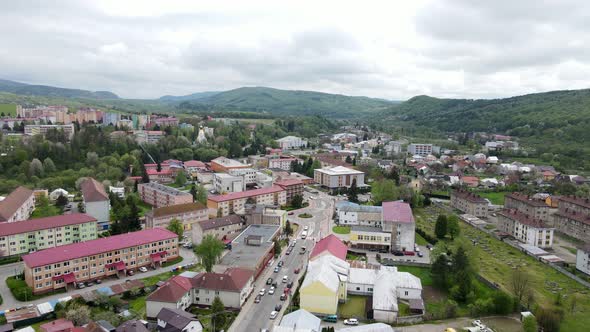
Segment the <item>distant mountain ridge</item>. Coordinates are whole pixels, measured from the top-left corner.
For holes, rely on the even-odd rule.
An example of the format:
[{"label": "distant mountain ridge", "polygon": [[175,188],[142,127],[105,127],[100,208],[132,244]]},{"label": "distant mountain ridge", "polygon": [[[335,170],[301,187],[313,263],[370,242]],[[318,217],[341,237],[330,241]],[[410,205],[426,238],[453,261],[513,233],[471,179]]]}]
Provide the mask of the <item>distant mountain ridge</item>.
[{"label": "distant mountain ridge", "polygon": [[0,79],[0,91],[21,95],[43,96],[50,97],[80,98],[101,99],[120,99],[117,95],[109,91],[92,91],[77,89],[64,88],[42,85],[35,85]]},{"label": "distant mountain ridge", "polygon": [[222,92],[194,100],[187,100],[178,105],[179,109],[201,110],[205,107],[227,108],[227,109],[278,115],[321,115],[336,118],[350,118],[368,112],[385,109],[395,103],[382,99],[332,94],[312,91],[292,90],[283,90],[265,87],[243,87]]},{"label": "distant mountain ridge", "polygon": [[220,93],[223,91],[206,91],[204,92],[199,92],[187,95],[180,96],[166,95],[159,98],[158,99],[159,101],[170,102],[180,102],[185,101],[196,100],[206,98]]}]

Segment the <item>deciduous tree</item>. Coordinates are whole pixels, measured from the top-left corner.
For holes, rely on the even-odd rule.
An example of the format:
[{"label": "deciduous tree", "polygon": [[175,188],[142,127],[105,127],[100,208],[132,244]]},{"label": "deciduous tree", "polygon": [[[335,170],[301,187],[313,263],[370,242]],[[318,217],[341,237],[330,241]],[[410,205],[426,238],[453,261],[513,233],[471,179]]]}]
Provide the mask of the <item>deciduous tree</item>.
[{"label": "deciduous tree", "polygon": [[217,261],[221,255],[225,247],[222,241],[221,241],[214,236],[209,234],[202,239],[201,243],[194,247],[194,252],[200,259],[207,272],[211,272],[214,265]]},{"label": "deciduous tree", "polygon": [[177,234],[178,236],[179,241],[181,240],[184,233],[184,228],[182,224],[177,218],[173,218],[170,222],[168,226],[166,228],[171,231]]}]

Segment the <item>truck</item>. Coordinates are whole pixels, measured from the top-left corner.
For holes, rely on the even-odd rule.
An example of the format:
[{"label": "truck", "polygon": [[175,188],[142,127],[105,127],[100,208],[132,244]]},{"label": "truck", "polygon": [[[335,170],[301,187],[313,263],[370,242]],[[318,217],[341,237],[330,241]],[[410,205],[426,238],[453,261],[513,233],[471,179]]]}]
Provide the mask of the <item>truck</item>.
[{"label": "truck", "polygon": [[301,238],[304,239],[306,239],[308,233],[306,232],[308,231],[303,231],[301,234]]}]

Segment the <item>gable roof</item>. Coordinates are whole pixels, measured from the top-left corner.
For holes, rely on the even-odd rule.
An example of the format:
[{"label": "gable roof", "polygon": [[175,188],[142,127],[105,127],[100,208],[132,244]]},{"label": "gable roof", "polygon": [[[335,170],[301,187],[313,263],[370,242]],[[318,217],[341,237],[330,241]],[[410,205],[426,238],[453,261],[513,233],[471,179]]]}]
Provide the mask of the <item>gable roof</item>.
[{"label": "gable roof", "polygon": [[309,263],[305,278],[301,286],[302,289],[316,282],[319,282],[332,291],[337,293],[340,282],[339,274],[347,276],[350,265],[345,261],[330,255],[320,257],[320,258]]},{"label": "gable roof", "polygon": [[189,279],[181,276],[174,276],[173,278],[169,279],[166,283],[150,294],[147,298],[148,301],[162,302],[175,303],[179,301],[192,287],[191,283]]},{"label": "gable roof", "polygon": [[81,187],[82,194],[85,202],[93,202],[104,201],[109,199],[109,197],[105,190],[103,185],[93,178],[89,178],[82,182]]},{"label": "gable roof", "polygon": [[390,202],[382,202],[383,212],[383,222],[409,223],[415,223],[414,219],[410,205],[408,203],[397,201]]},{"label": "gable roof", "polygon": [[162,207],[156,208],[146,213],[154,217],[159,217],[178,214],[183,213],[194,211],[203,210],[207,210],[206,206],[199,202],[195,202],[193,203],[187,203],[181,204]]},{"label": "gable roof", "polygon": [[116,328],[116,332],[149,332],[149,330],[138,320],[130,320],[123,323]]},{"label": "gable roof", "polygon": [[183,310],[177,309],[167,308],[163,307],[157,315],[157,319],[166,322],[166,327],[160,331],[181,331],[190,323],[194,321],[198,322],[199,321],[195,318],[196,316]]},{"label": "gable roof", "polygon": [[66,215],[61,215],[36,219],[4,224],[0,228],[0,236],[4,236],[32,232],[40,230],[79,224],[95,221],[97,220],[95,218],[86,214],[78,213]]},{"label": "gable roof", "polygon": [[315,245],[309,258],[310,260],[319,255],[325,251],[329,251],[331,255],[345,261],[348,248],[340,239],[333,234],[331,234],[322,239]]},{"label": "gable roof", "polygon": [[199,221],[198,223],[203,231],[216,228],[221,227],[238,224],[243,222],[241,216],[234,214],[227,216]]},{"label": "gable roof", "polygon": [[33,195],[33,191],[25,187],[19,186],[7,196],[4,200],[0,202],[0,221],[6,221],[11,218],[20,207],[24,204],[27,199]]},{"label": "gable roof", "polygon": [[239,192],[235,192],[222,195],[217,195],[209,196],[207,199],[216,202],[220,202],[244,198],[253,197],[261,195],[275,193],[280,192],[285,190],[278,186],[273,186],[265,188],[256,189]]},{"label": "gable roof", "polygon": [[303,308],[285,315],[281,321],[280,326],[307,330],[319,332],[321,331],[320,324],[321,326],[321,319],[312,314]]},{"label": "gable roof", "polygon": [[253,276],[253,272],[246,269],[234,267],[235,268],[229,268],[223,273],[215,273],[211,272],[207,273],[202,273],[191,279],[192,286],[196,289],[223,290],[227,291],[238,292],[242,290],[246,285],[249,279]]}]

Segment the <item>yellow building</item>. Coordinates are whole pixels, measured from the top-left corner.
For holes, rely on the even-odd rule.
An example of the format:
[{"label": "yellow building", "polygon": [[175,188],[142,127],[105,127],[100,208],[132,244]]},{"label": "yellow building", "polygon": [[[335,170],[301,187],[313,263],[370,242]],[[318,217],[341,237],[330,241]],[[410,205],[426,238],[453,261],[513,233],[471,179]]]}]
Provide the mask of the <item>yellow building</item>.
[{"label": "yellow building", "polygon": [[326,255],[318,258],[308,264],[308,269],[300,290],[300,307],[310,312],[318,314],[328,315],[337,314],[338,302],[346,302],[346,284],[350,265],[344,261],[331,255]]}]

